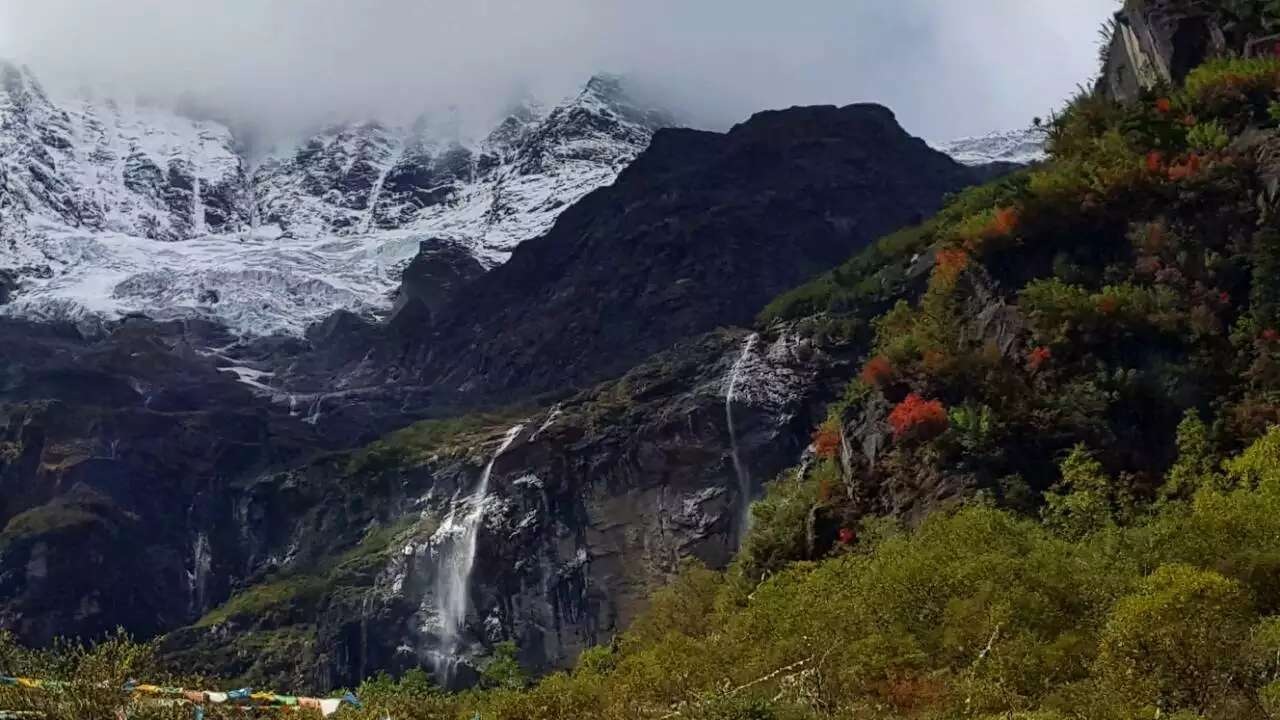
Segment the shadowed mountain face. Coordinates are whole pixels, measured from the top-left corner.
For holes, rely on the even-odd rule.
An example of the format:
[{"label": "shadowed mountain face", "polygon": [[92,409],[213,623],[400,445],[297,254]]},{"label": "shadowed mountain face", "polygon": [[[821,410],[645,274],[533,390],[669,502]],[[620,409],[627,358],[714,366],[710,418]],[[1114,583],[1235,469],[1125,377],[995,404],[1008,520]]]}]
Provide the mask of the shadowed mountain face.
[{"label": "shadowed mountain face", "polygon": [[416,374],[445,391],[480,397],[527,395],[588,383],[616,374],[676,340],[723,325],[746,324],[771,297],[832,266],[878,236],[936,211],[944,195],[972,183],[973,172],[907,134],[887,109],[872,104],[844,107],[811,107],[761,113],[724,134],[682,130],[659,130],[650,148],[610,186],[593,193],[564,213],[547,235],[520,246],[508,263],[463,288],[411,351]]}]

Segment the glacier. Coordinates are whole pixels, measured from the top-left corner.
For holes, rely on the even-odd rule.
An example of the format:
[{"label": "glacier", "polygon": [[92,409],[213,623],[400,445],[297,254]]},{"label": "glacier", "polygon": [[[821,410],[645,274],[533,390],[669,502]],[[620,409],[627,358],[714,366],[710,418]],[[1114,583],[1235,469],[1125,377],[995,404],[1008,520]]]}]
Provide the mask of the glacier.
[{"label": "glacier", "polygon": [[0,62],[0,279],[17,279],[2,314],[41,320],[73,322],[89,333],[106,321],[136,313],[159,319],[199,317],[213,319],[241,335],[300,334],[311,324],[340,309],[375,318],[391,309],[402,271],[424,242],[445,241],[465,247],[487,268],[504,262],[517,244],[547,231],[561,212],[590,191],[610,183],[647,145],[655,130],[674,123],[664,112],[634,105],[615,76],[594,76],[580,92],[549,109],[533,101],[520,104],[490,133],[479,141],[456,137],[425,121],[403,129],[369,122],[337,126],[251,161],[226,126],[143,104],[85,100],[53,101],[28,69]]}]

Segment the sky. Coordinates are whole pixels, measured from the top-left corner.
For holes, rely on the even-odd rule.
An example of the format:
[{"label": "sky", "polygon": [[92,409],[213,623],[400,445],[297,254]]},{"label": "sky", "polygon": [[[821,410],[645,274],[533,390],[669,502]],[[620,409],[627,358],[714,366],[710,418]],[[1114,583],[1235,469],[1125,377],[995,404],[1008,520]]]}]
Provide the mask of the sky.
[{"label": "sky", "polygon": [[0,57],[27,63],[53,91],[144,96],[273,133],[303,132],[333,121],[372,118],[400,124],[424,113],[451,114],[482,126],[524,94],[553,100],[574,92],[596,71],[624,74],[693,126],[725,128],[758,110],[808,104],[882,103],[893,109],[906,129],[933,142],[1023,126],[1054,109],[1097,72],[1098,27],[1120,4],[1115,0],[0,0]]}]

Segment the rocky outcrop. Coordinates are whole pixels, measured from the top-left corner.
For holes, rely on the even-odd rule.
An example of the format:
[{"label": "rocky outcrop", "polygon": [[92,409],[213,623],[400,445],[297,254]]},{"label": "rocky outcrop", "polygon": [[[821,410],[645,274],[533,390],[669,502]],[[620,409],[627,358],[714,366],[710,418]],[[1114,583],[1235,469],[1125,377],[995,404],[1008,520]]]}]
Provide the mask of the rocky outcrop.
[{"label": "rocky outcrop", "polygon": [[1249,7],[1250,3],[1191,3],[1172,0],[1129,0],[1115,17],[1108,44],[1104,51],[1102,72],[1098,80],[1098,88],[1109,98],[1122,101],[1135,100],[1141,92],[1162,84],[1179,86],[1189,72],[1208,58],[1230,54],[1247,56],[1272,52],[1280,38],[1276,27],[1264,18],[1269,10]]},{"label": "rocky outcrop", "polygon": [[[484,274],[485,268],[475,257],[464,248],[444,240],[430,240],[422,243],[417,254],[404,271],[394,306],[393,323],[413,326],[428,322],[429,315],[437,313],[451,301],[465,285]],[[425,310],[426,318],[420,315]]]}]

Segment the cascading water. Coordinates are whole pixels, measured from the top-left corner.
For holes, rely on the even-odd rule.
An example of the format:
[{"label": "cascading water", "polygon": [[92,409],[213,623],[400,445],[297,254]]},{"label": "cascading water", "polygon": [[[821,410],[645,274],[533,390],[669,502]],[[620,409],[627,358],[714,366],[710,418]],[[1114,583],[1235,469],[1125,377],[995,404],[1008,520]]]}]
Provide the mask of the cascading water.
[{"label": "cascading water", "polygon": [[752,492],[751,479],[740,457],[733,414],[733,405],[742,369],[758,339],[758,335],[753,334],[745,340],[742,352],[732,368],[725,398],[726,421],[731,443],[731,458],[738,481],[739,499],[738,530],[737,535],[740,544],[747,533],[750,520],[750,505]]},{"label": "cascading water", "polygon": [[437,534],[447,539],[447,544],[440,548],[435,579],[435,596],[440,626],[439,671],[445,684],[450,684],[461,644],[462,632],[470,602],[470,585],[475,562],[479,530],[483,521],[490,478],[496,461],[515,441],[523,429],[524,425],[517,425],[508,430],[502,442],[483,470],[475,491],[465,500],[455,499],[451,510]]},{"label": "cascading water", "polygon": [[194,613],[201,614],[206,610],[207,584],[212,565],[212,555],[209,541],[207,535],[201,531],[192,544],[192,569],[188,571],[189,599],[189,605]]},{"label": "cascading water", "polygon": [[201,193],[201,183],[198,174],[193,174],[192,205],[192,225],[193,233],[197,235],[202,235],[206,233],[207,229],[204,213],[203,199]]},{"label": "cascading water", "polygon": [[316,396],[306,418],[302,421],[313,426],[318,425],[322,415],[323,404],[328,394],[322,393]]}]

